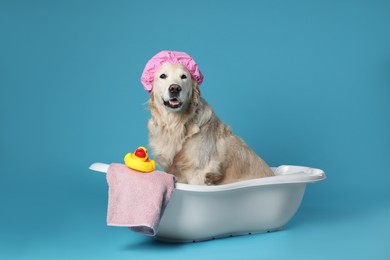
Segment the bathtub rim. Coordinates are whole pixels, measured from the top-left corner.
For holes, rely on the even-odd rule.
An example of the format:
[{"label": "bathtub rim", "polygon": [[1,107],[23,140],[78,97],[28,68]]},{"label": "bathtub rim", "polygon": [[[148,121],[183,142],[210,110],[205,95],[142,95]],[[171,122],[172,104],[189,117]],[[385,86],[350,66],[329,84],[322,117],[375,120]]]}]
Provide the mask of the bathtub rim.
[{"label": "bathtub rim", "polygon": [[[275,174],[275,176],[261,178],[257,179],[245,180],[234,183],[213,186],[184,184],[182,183],[175,183],[175,189],[179,190],[195,192],[215,192],[231,190],[251,187],[272,185],[285,184],[312,183],[320,181],[326,179],[326,176],[323,170],[316,168],[307,167],[303,166],[289,165],[283,165],[276,167],[271,167]],[[92,164],[89,169],[94,171],[106,173],[109,167],[109,164],[97,162]]]}]

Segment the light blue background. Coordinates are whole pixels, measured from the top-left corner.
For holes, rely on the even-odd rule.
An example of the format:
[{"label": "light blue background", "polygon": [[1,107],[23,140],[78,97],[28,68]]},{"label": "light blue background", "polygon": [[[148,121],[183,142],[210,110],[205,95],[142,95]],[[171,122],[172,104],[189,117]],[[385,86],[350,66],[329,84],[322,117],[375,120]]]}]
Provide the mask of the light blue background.
[{"label": "light blue background", "polygon": [[[11,259],[216,259],[390,259],[389,239],[390,225],[390,52],[390,1],[244,1],[24,1],[1,1],[0,5],[0,259]],[[225,122],[271,165],[291,164],[312,166],[326,170],[327,181],[309,185],[300,209],[290,223],[280,232],[180,245],[163,244],[121,228],[106,227],[107,185],[104,175],[92,172],[87,169],[92,162],[121,162],[124,154],[148,143],[146,125],[149,115],[145,102],[148,98],[139,81],[145,62],[162,49],[186,51],[194,57],[205,76],[201,91],[219,116]]]}]

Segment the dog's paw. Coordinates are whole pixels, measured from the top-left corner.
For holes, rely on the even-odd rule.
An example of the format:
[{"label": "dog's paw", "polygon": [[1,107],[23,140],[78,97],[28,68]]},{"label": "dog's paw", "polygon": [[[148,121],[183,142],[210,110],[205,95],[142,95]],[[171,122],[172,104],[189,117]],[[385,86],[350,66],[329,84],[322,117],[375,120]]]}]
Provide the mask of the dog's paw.
[{"label": "dog's paw", "polygon": [[205,175],[205,184],[208,185],[216,185],[220,182],[221,182],[223,178],[223,174],[218,172],[210,172]]}]

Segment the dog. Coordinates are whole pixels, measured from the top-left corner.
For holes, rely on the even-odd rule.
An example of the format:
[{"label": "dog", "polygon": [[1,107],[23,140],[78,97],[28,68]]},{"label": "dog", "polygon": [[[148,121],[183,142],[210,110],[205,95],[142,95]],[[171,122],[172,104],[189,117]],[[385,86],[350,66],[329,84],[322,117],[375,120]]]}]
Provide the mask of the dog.
[{"label": "dog", "polygon": [[173,62],[162,62],[160,67],[154,65],[153,79],[150,75],[150,98],[148,103],[151,115],[148,122],[149,140],[149,146],[159,166],[166,172],[174,175],[179,183],[198,185],[218,185],[232,183],[244,180],[273,176],[273,172],[263,160],[259,157],[238,137],[233,134],[231,129],[220,120],[210,106],[201,95],[199,84],[203,79],[203,75],[196,80],[187,63]]}]

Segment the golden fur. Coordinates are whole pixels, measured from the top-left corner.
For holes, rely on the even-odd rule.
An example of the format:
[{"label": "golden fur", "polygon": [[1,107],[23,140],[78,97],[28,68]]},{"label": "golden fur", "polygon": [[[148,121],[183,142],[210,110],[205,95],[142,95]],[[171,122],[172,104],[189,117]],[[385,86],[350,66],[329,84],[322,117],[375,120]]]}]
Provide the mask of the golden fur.
[{"label": "golden fur", "polygon": [[[165,171],[176,176],[178,182],[183,183],[202,185],[212,185],[232,183],[242,180],[273,176],[272,171],[264,161],[260,158],[239,138],[233,134],[229,127],[220,121],[206,101],[201,96],[199,87],[188,71],[182,65],[165,63],[156,74],[149,102],[151,117],[148,123],[149,135],[149,145],[159,166]],[[171,97],[169,93],[169,87],[173,84],[181,87],[180,95],[171,102]],[[169,107],[168,103],[175,105],[180,101],[180,107]]]}]

